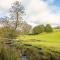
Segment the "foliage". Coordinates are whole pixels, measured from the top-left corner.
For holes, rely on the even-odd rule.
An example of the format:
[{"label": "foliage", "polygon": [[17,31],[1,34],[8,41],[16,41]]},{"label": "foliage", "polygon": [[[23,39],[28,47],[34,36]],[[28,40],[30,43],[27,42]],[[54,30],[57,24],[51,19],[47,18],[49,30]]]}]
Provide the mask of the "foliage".
[{"label": "foliage", "polygon": [[39,25],[34,27],[32,32],[34,33],[32,34],[39,34],[45,32],[53,32],[53,29],[50,24],[45,25],[47,26],[41,25]]},{"label": "foliage", "polygon": [[21,34],[29,34],[31,29],[31,25],[30,25],[26,22],[25,22],[20,26],[23,26],[19,29],[21,29]]},{"label": "foliage", "polygon": [[48,32],[53,32],[53,29],[50,24],[47,24],[45,28],[45,31]]},{"label": "foliage", "polygon": [[[20,24],[21,24],[22,17],[24,14],[24,6],[20,3],[22,2],[16,1],[12,4],[12,5],[10,9],[11,15],[12,20],[15,20],[15,25],[14,26],[16,30],[18,26]],[[19,22],[19,20],[20,20],[20,21]]]},{"label": "foliage", "polygon": [[41,33],[45,31],[45,29],[44,25],[39,25],[33,28],[33,34],[37,34]]},{"label": "foliage", "polygon": [[7,27],[2,27],[4,28],[0,28],[0,37],[3,38],[7,38],[12,39],[17,37],[18,36],[18,32],[15,30],[11,28]]},{"label": "foliage", "polygon": [[60,26],[55,26],[57,27],[53,27],[56,29],[60,29]]}]

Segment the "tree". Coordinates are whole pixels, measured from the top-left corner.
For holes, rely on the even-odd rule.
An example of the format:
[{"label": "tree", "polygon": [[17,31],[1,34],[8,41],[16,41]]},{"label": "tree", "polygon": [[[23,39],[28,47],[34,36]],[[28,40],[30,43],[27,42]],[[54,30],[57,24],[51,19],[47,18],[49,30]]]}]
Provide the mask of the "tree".
[{"label": "tree", "polygon": [[40,25],[40,30],[41,32],[45,32],[45,26],[44,25]]},{"label": "tree", "polygon": [[13,19],[17,19],[15,21],[15,30],[16,30],[18,26],[20,23],[19,22],[19,18],[21,23],[22,16],[24,15],[24,8],[22,4],[20,3],[22,2],[16,1],[12,4],[12,5],[10,9],[11,15],[12,20]]},{"label": "tree", "polygon": [[2,27],[4,28],[0,28],[0,37],[3,38],[14,39],[19,35],[17,31],[14,29],[12,29],[8,27]]},{"label": "tree", "polygon": [[53,29],[50,24],[47,24],[45,28],[45,31],[48,32],[53,32]]},{"label": "tree", "polygon": [[4,27],[10,27],[9,21],[9,17],[5,16],[4,17],[3,19],[5,20],[2,20],[2,25],[3,23]]},{"label": "tree", "polygon": [[30,25],[26,22],[24,21],[21,27],[20,26],[21,30],[21,34],[29,34],[31,29],[31,25]]},{"label": "tree", "polygon": [[10,27],[9,21],[9,17],[5,16],[0,18],[0,23],[2,26],[0,27]]},{"label": "tree", "polygon": [[33,29],[33,34],[37,34],[41,33],[45,31],[45,29],[44,25],[37,25],[39,26],[35,26]]}]

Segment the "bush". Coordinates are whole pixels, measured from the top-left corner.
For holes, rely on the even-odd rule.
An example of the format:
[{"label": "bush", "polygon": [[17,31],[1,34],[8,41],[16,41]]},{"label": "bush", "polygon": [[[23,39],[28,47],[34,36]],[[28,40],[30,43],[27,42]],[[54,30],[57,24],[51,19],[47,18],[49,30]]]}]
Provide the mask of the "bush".
[{"label": "bush", "polygon": [[8,38],[12,39],[17,37],[18,34],[16,30],[10,28],[4,27],[5,28],[0,28],[0,37],[3,38]]},{"label": "bush", "polygon": [[45,32],[53,32],[53,29],[50,24],[47,24],[45,28]]},{"label": "bush", "polygon": [[41,33],[45,31],[45,29],[44,25],[39,25],[33,28],[33,34],[37,34]]}]

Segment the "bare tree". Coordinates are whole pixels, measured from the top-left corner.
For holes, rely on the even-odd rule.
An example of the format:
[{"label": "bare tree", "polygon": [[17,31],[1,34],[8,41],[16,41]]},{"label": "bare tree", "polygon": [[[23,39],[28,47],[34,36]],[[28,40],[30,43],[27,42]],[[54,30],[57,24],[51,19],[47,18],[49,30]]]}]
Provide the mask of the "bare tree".
[{"label": "bare tree", "polygon": [[20,19],[21,21],[23,14],[24,16],[24,9],[25,11],[23,4],[22,6],[21,2],[17,1],[15,1],[12,5],[10,9],[11,15],[12,18],[15,19],[16,19],[15,22],[15,31],[17,29],[19,22]]},{"label": "bare tree", "polygon": [[5,16],[1,18],[0,19],[0,24],[4,26],[1,27],[10,27],[9,22],[9,17]]},{"label": "bare tree", "polygon": [[31,28],[31,24],[30,26],[27,22],[24,21],[21,27],[21,33],[24,34],[29,34],[32,27]]}]

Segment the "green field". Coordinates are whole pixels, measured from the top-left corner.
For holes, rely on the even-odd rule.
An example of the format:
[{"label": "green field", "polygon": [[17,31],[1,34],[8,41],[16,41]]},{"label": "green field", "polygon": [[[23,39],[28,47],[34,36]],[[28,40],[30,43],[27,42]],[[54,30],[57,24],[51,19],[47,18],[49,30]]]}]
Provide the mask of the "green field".
[{"label": "green field", "polygon": [[0,43],[1,41],[0,46],[0,59],[3,60],[3,58],[6,60],[19,60],[23,59],[21,58],[26,59],[24,58],[24,56],[28,58],[26,58],[28,60],[60,60],[60,30],[54,30],[54,32],[50,33],[43,33],[36,35],[21,35],[16,38],[18,39],[1,39]]},{"label": "green field", "polygon": [[23,35],[25,36],[22,35],[17,38],[19,39],[23,42],[21,43],[28,44],[29,44],[36,47],[43,47],[47,49],[50,49],[55,51],[59,51],[60,53],[60,31],[55,31],[51,33],[44,33],[37,35]]}]

